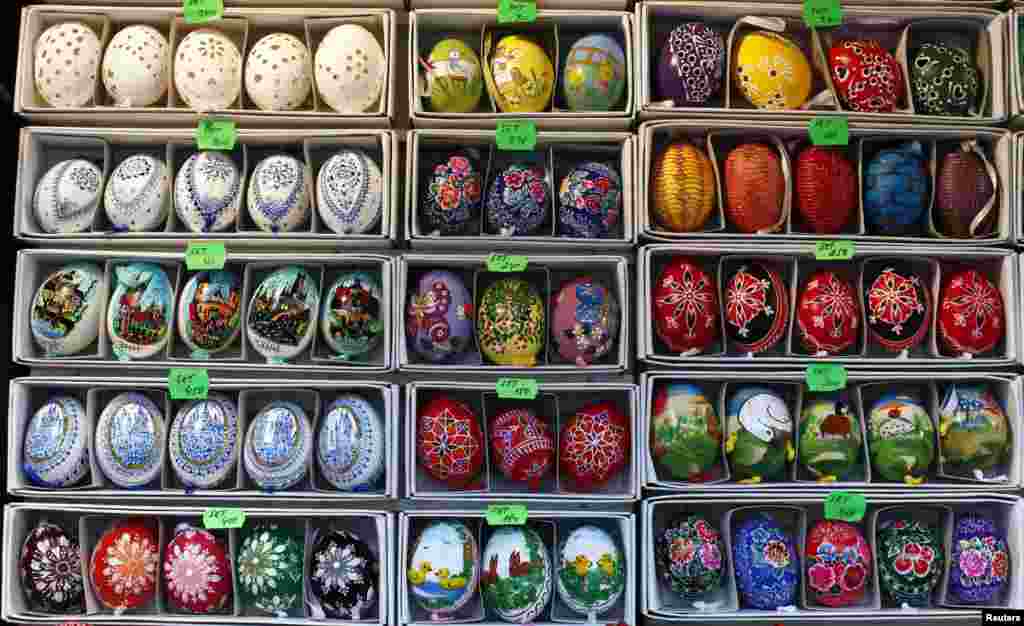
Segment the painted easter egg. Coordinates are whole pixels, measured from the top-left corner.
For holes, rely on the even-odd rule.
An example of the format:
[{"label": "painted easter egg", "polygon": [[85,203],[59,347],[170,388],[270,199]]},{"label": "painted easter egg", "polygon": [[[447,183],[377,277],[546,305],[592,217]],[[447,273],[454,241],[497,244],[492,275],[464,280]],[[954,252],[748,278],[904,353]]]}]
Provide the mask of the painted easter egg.
[{"label": "painted easter egg", "polygon": [[828,354],[832,355],[844,353],[855,346],[860,335],[860,308],[855,291],[851,284],[834,272],[821,270],[808,277],[799,296],[796,317],[798,328],[802,342],[807,351],[817,355]]},{"label": "painted easter egg", "polygon": [[760,109],[774,110],[797,109],[807,101],[812,87],[812,70],[806,54],[796,42],[782,34],[763,30],[748,32],[741,35],[734,51],[733,67],[732,71],[741,93],[751,104]]},{"label": "painted easter egg", "polygon": [[94,437],[94,449],[98,466],[109,481],[122,488],[143,488],[158,480],[166,457],[166,432],[162,410],[145,394],[134,392],[125,392],[114,397],[103,410],[96,425]]},{"label": "painted easter egg", "polygon": [[127,264],[115,266],[113,270],[114,286],[109,301],[107,316],[107,332],[113,354],[119,360],[142,359],[150,358],[163,350],[169,339],[173,325],[174,301],[174,291],[164,268],[156,263],[144,262],[133,262]]},{"label": "painted easter egg", "polygon": [[52,614],[75,614],[84,611],[84,585],[81,563],[81,551],[75,533],[47,521],[41,521],[25,536],[18,561],[19,579],[29,610]]},{"label": "painted easter egg", "polygon": [[506,278],[494,282],[485,289],[477,311],[477,334],[481,352],[487,360],[496,365],[505,366],[534,367],[545,343],[545,306],[535,286],[524,280],[516,278]]},{"label": "painted easter egg", "polygon": [[891,236],[911,233],[920,229],[920,220],[930,202],[930,177],[923,146],[919,141],[911,141],[892,148],[883,149],[869,159],[865,168],[863,208],[865,221],[872,234]]},{"label": "painted easter egg", "polygon": [[657,92],[660,98],[671,101],[677,106],[701,106],[720,94],[723,82],[726,54],[724,41],[720,33],[708,25],[698,22],[687,22],[675,27],[670,33],[661,50],[656,75]]},{"label": "painted easter egg", "polygon": [[945,561],[943,544],[938,527],[902,516],[882,523],[877,534],[877,564],[881,590],[896,602],[914,607],[925,608],[931,604],[930,598],[942,575]]},{"label": "painted easter egg", "polygon": [[280,359],[285,360],[296,357],[306,350],[315,335],[320,304],[318,280],[310,275],[305,268],[298,266],[288,266],[275,271],[261,281],[254,292],[248,308],[247,335],[254,349],[268,359]]},{"label": "painted easter egg", "polygon": [[700,354],[709,348],[719,336],[719,310],[716,284],[713,278],[691,259],[686,257],[674,257],[664,268],[658,278],[653,295],[653,310],[656,334],[666,344],[671,351],[686,354]]},{"label": "painted easter egg", "polygon": [[903,261],[894,260],[865,269],[863,283],[866,321],[871,338],[887,350],[897,352],[914,348],[922,342],[930,329],[932,316],[930,291],[922,277],[912,265]]},{"label": "painted easter egg", "polygon": [[381,100],[387,71],[387,58],[375,34],[358,24],[342,24],[331,29],[323,38],[316,52],[314,62],[314,78],[321,100],[337,113],[346,114],[358,114],[370,111]]},{"label": "painted easter egg", "polygon": [[726,450],[728,454],[733,478],[743,481],[759,482],[784,478],[788,463],[792,461],[795,453],[793,445],[793,418],[785,399],[773,389],[757,386],[744,386],[737,389],[730,395],[727,405],[727,437]]},{"label": "painted easter egg", "polygon": [[488,90],[502,113],[535,113],[544,111],[549,108],[553,91],[555,79],[554,67],[546,50],[529,38],[518,35],[506,35],[499,40],[490,59],[490,72],[492,79],[488,81]]},{"label": "painted easter egg", "polygon": [[948,591],[952,602],[959,604],[1001,605],[1001,599],[1010,577],[1010,554],[1004,531],[998,528],[993,520],[983,515],[965,514],[958,517],[953,533],[950,560]]},{"label": "painted easter egg", "polygon": [[304,537],[300,530],[270,522],[262,522],[257,524],[245,526],[239,533],[240,544],[235,562],[235,574],[241,605],[278,618],[289,617],[303,607],[303,587]]},{"label": "painted easter egg", "polygon": [[493,180],[487,195],[486,212],[487,226],[491,232],[505,236],[535,234],[548,219],[551,200],[550,187],[544,166],[525,162],[517,162],[509,165],[502,169]]},{"label": "painted easter egg", "polygon": [[929,470],[935,455],[935,432],[932,420],[920,398],[916,394],[900,393],[886,393],[874,403],[869,412],[867,427],[872,466],[884,480],[903,482],[914,484],[921,481]]},{"label": "painted easter egg", "polygon": [[170,201],[170,173],[163,160],[147,154],[138,154],[129,157],[120,162],[110,175],[104,194],[104,205],[106,214],[115,232],[142,232],[162,229],[168,216]]},{"label": "painted easter egg", "polygon": [[694,232],[703,229],[715,207],[715,200],[717,195],[715,177],[711,162],[704,150],[686,141],[679,141],[669,145],[657,157],[651,174],[652,198],[651,212],[658,224],[670,231],[679,233]]},{"label": "painted easter egg", "polygon": [[250,177],[247,198],[249,216],[260,230],[275,233],[296,231],[306,225],[309,219],[311,194],[307,184],[308,172],[304,163],[292,156],[284,154],[268,156],[257,164]]},{"label": "painted easter egg", "polygon": [[821,481],[850,479],[860,468],[862,436],[860,426],[852,407],[837,394],[826,393],[810,398],[805,398],[801,416],[799,447],[800,462],[808,472]]},{"label": "painted easter egg", "polygon": [[686,601],[691,603],[720,588],[726,569],[724,543],[717,528],[708,520],[698,515],[686,515],[675,520],[666,528],[660,531],[656,537],[656,558],[659,565],[659,575],[669,587]]},{"label": "painted easter egg", "polygon": [[895,57],[876,40],[842,40],[832,45],[828,52],[828,62],[833,84],[844,107],[855,112],[890,113],[903,101],[905,95],[903,73]]},{"label": "painted easter egg", "polygon": [[564,422],[559,437],[559,460],[561,471],[560,479],[564,481],[572,491],[588,492],[599,489],[627,468],[630,461],[631,439],[631,427],[628,419],[613,403],[600,401],[587,404]]},{"label": "painted easter egg", "polygon": [[188,33],[177,46],[173,67],[176,92],[186,106],[198,112],[206,112],[232,108],[238,100],[242,90],[243,66],[242,57],[238,47],[233,40],[220,31],[209,28],[202,28]]},{"label": "painted easter egg", "polygon": [[164,549],[162,581],[166,589],[166,598],[174,608],[188,613],[199,614],[217,613],[230,605],[232,590],[232,569],[226,541],[206,530],[183,523],[177,526],[172,538]]},{"label": "painted easter egg", "polygon": [[62,108],[77,108],[95,102],[97,80],[100,67],[102,47],[100,39],[90,26],[82,22],[71,21],[54,24],[45,30],[34,43],[34,83],[37,92],[49,106]]},{"label": "painted easter egg", "polygon": [[340,234],[366,234],[376,229],[381,220],[384,195],[382,173],[377,163],[363,151],[355,149],[346,149],[335,154],[322,166],[318,174],[316,191],[318,213],[324,224],[334,232]]},{"label": "painted easter egg", "polygon": [[738,265],[725,282],[725,329],[730,342],[737,348],[746,353],[759,353],[773,348],[783,336],[789,323],[788,286],[784,284],[778,271],[772,266],[755,261]]},{"label": "painted easter egg", "polygon": [[984,477],[984,470],[991,470],[1002,464],[1010,448],[1011,443],[1008,419],[1001,405],[988,386],[980,384],[953,384],[948,387],[939,409],[940,441],[943,461],[959,472],[974,476]]},{"label": "painted easter egg", "polygon": [[871,577],[872,559],[871,550],[859,527],[843,521],[831,520],[820,520],[809,529],[805,543],[805,560],[808,590],[812,600],[818,604],[833,608],[840,608],[862,603]]},{"label": "painted easter egg", "polygon": [[51,357],[70,356],[81,352],[94,343],[98,337],[101,312],[99,301],[99,292],[102,286],[103,271],[93,263],[75,262],[64,266],[48,276],[39,287],[33,299],[30,315],[30,325],[33,338],[46,355]]},{"label": "painted easter egg", "polygon": [[117,611],[141,608],[151,603],[155,595],[160,564],[158,534],[155,520],[139,518],[126,518],[114,522],[95,544],[90,560],[89,573],[92,591],[96,598],[105,608]]},{"label": "painted easter egg", "polygon": [[591,34],[583,37],[573,43],[564,62],[563,77],[563,93],[569,109],[573,111],[607,111],[617,107],[624,94],[627,80],[626,56],[618,42],[612,37],[605,34]]},{"label": "painted easter egg", "polygon": [[482,65],[475,51],[460,39],[448,38],[440,41],[432,48],[426,62],[425,77],[431,110],[442,113],[469,113],[475,111],[480,101],[483,91]]},{"label": "painted easter egg", "polygon": [[204,233],[224,231],[235,225],[241,203],[242,177],[238,167],[229,155],[218,152],[199,152],[189,157],[176,176],[174,196],[175,208],[178,217],[191,232]]},{"label": "painted easter egg", "polygon": [[474,598],[480,577],[479,548],[473,533],[463,522],[446,519],[432,522],[424,528],[414,545],[406,574],[410,590],[417,604],[438,621],[451,617]]},{"label": "painted easter egg", "polygon": [[420,465],[429,475],[453,489],[478,488],[483,468],[486,444],[478,417],[468,405],[449,396],[441,395],[429,401],[418,410],[416,452]]},{"label": "painted easter egg", "polygon": [[22,451],[22,469],[29,482],[39,487],[56,488],[70,487],[79,483],[89,471],[89,426],[86,422],[86,411],[81,401],[69,395],[57,395],[50,398],[34,412],[25,430]]},{"label": "painted easter egg", "polygon": [[967,354],[980,355],[993,350],[1003,340],[1006,324],[1006,317],[1002,295],[998,287],[981,272],[973,269],[955,272],[945,279],[940,294],[938,314],[938,332],[944,346],[947,350],[957,355]]},{"label": "painted easter egg", "polygon": [[671,479],[702,483],[710,478],[709,472],[721,461],[722,428],[714,407],[700,387],[686,383],[668,383],[656,386],[650,425],[650,449],[653,460]]},{"label": "painted easter egg", "polygon": [[309,592],[328,618],[360,620],[370,611],[377,602],[379,573],[379,560],[368,545],[356,534],[343,530],[332,530],[321,537],[313,548],[310,558]]},{"label": "painted easter egg", "polygon": [[776,610],[782,607],[795,606],[800,578],[800,565],[792,534],[784,530],[768,513],[759,513],[740,523],[734,531],[732,542],[733,565],[736,575],[736,583],[743,606],[763,610]]},{"label": "painted easter egg", "polygon": [[385,426],[381,415],[371,403],[357,394],[343,394],[328,405],[320,421],[316,444],[316,460],[320,475],[336,489],[344,491],[367,491],[373,489],[384,473],[385,455]]},{"label": "painted easter egg", "polygon": [[453,153],[436,163],[430,171],[430,175],[424,177],[422,198],[419,208],[424,227],[429,231],[438,231],[442,234],[465,234],[480,215],[482,196],[483,180],[479,166],[477,153],[462,150]]},{"label": "painted easter egg", "polygon": [[548,550],[539,534],[530,526],[507,526],[496,529],[488,540],[483,555],[480,583],[483,600],[505,622],[524,623],[532,621],[543,612],[552,595],[553,579],[552,565]]},{"label": "painted easter egg", "polygon": [[578,613],[599,615],[608,611],[620,600],[625,587],[627,563],[616,539],[602,528],[591,525],[582,525],[572,531],[561,544],[559,551],[559,562],[556,581],[559,597],[570,609]]},{"label": "painted easter egg", "polygon": [[922,115],[963,116],[976,114],[982,87],[979,72],[972,62],[970,53],[961,47],[939,43],[923,43],[911,56],[910,79],[916,112]]},{"label": "painted easter egg", "polygon": [[558,196],[558,213],[559,233],[571,237],[594,238],[608,238],[619,222],[622,208],[622,181],[617,170],[607,164],[596,162],[584,162],[575,166],[561,181]]},{"label": "painted easter egg", "polygon": [[794,198],[798,213],[815,234],[836,234],[841,232],[855,214],[859,207],[858,184],[858,175],[853,165],[840,149],[821,146],[808,146],[799,153],[795,166]]},{"label": "painted easter egg", "polygon": [[241,279],[235,272],[228,270],[200,271],[191,277],[182,290],[177,309],[177,327],[179,336],[195,357],[199,358],[218,353],[232,347],[240,334],[242,287]]},{"label": "painted easter egg", "polygon": [[491,420],[488,431],[494,461],[503,476],[511,480],[528,483],[530,489],[539,490],[541,481],[552,473],[554,467],[555,445],[550,425],[545,419],[539,418],[533,410],[526,408],[504,410]]},{"label": "painted easter egg", "polygon": [[150,25],[138,24],[125,27],[114,35],[106,47],[102,65],[102,78],[103,84],[114,106],[131,107],[146,107],[155,105],[166,95],[170,80],[170,66],[169,43],[163,33]]},{"label": "painted easter egg", "polygon": [[945,155],[937,175],[935,201],[935,207],[939,229],[944,235],[959,238],[974,238],[983,237],[991,233],[996,223],[999,208],[995,205],[996,181],[994,169],[977,148],[964,146]]},{"label": "painted easter egg", "polygon": [[463,354],[473,343],[473,325],[474,307],[472,298],[462,279],[454,273],[444,270],[435,270],[427,273],[419,279],[416,290],[409,295],[406,316],[406,333],[409,347],[420,357],[432,362],[441,362]]},{"label": "painted easter egg", "polygon": [[356,271],[343,273],[328,287],[321,312],[320,325],[321,335],[329,347],[343,360],[365,358],[380,346],[384,338],[385,320],[382,302],[383,294],[380,280],[376,274],[365,271]]},{"label": "painted easter egg", "polygon": [[311,56],[304,40],[287,33],[272,33],[259,39],[249,50],[244,77],[246,92],[252,102],[263,111],[292,111],[305,105],[312,90]]},{"label": "painted easter egg", "polygon": [[235,402],[224,394],[210,393],[207,399],[190,401],[180,408],[171,425],[168,438],[171,465],[178,479],[187,489],[210,489],[220,487],[236,469],[241,447],[241,438],[238,408]]},{"label": "painted easter egg", "polygon": [[610,353],[618,337],[620,315],[618,301],[606,286],[590,277],[581,277],[573,280],[563,285],[555,297],[552,309],[552,339],[562,359],[574,363],[579,367],[584,367],[601,359]]},{"label": "painted easter egg", "polygon": [[92,162],[82,159],[69,159],[57,163],[48,169],[36,185],[33,201],[33,212],[39,228],[46,233],[55,234],[71,234],[85,232],[92,228],[95,216],[103,191],[104,178],[102,170]]},{"label": "painted easter egg", "polygon": [[244,444],[243,463],[249,479],[264,491],[284,491],[302,483],[307,477],[312,458],[313,438],[310,420],[304,409],[296,403],[285,401],[273,401],[260,410],[250,423]]},{"label": "painted easter egg", "polygon": [[771,232],[780,229],[787,182],[783,173],[781,159],[777,149],[762,143],[746,143],[732,149],[725,160],[724,175],[725,201],[724,212],[731,225],[742,233],[758,233]]}]

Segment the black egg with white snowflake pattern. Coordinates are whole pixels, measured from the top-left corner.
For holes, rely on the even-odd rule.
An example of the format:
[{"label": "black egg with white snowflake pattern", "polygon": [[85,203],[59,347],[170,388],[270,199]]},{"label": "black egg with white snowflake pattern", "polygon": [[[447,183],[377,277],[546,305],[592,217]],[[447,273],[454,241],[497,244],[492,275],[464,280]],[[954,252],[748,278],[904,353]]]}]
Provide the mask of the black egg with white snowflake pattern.
[{"label": "black egg with white snowflake pattern", "polygon": [[81,566],[79,545],[74,535],[57,525],[42,520],[25,538],[19,562],[19,571],[21,583],[30,610],[53,614],[79,614],[84,609],[84,586]]},{"label": "black egg with white snowflake pattern", "polygon": [[357,620],[365,618],[376,603],[379,562],[366,543],[355,534],[344,530],[335,530],[326,534],[318,540],[311,555],[310,574],[310,591],[328,618]]}]

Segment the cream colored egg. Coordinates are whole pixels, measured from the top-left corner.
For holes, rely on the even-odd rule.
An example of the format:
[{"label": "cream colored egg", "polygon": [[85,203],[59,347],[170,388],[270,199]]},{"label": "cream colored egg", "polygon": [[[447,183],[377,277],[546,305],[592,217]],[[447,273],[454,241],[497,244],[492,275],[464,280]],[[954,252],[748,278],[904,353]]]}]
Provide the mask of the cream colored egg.
[{"label": "cream colored egg", "polygon": [[40,96],[50,105],[56,107],[81,107],[93,101],[95,96],[96,83],[100,66],[101,46],[99,38],[89,26],[81,22],[65,22],[50,27],[37,39],[35,47],[34,64],[35,85]]},{"label": "cream colored egg", "polygon": [[174,61],[174,81],[179,96],[188,107],[200,112],[218,110],[230,108],[240,95],[242,79],[242,61],[240,52],[234,42],[218,30],[201,29],[189,33],[178,46]]},{"label": "cream colored egg", "polygon": [[324,38],[316,52],[315,61],[315,77],[319,94],[324,103],[339,113],[363,113],[380,100],[386,71],[386,59],[381,45],[370,31],[360,25],[346,24],[333,28]]},{"label": "cream colored egg", "polygon": [[262,38],[252,48],[247,58],[245,72],[245,84],[248,97],[263,111],[285,111],[299,109],[307,100],[312,88],[312,81],[309,51],[304,42],[295,36],[285,33],[275,33]]},{"label": "cream colored egg", "polygon": [[104,55],[102,71],[103,84],[114,105],[128,107],[146,107],[156,104],[166,93],[169,82],[169,44],[161,32],[149,25],[133,25],[120,30],[111,40]]}]

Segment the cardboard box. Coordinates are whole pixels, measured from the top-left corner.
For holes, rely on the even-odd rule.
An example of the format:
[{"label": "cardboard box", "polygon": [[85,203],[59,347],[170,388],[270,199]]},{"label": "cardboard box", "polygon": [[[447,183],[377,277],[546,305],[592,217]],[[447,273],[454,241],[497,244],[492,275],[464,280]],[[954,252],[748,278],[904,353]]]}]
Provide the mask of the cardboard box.
[{"label": "cardboard box", "polygon": [[[228,7],[283,7],[296,6],[309,7],[378,8],[386,8],[404,11],[406,3],[394,0],[249,0],[224,0],[224,5]],[[105,0],[106,4],[113,6],[181,6],[180,0]],[[85,5],[90,4],[89,0],[38,0],[42,4]]]}]

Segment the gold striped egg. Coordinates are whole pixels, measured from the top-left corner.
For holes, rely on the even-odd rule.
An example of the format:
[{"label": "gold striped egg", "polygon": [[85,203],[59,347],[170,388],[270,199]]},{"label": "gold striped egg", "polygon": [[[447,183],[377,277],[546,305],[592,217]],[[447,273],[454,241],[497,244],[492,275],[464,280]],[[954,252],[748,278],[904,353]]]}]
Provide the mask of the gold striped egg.
[{"label": "gold striped egg", "polygon": [[714,207],[716,194],[715,182],[711,162],[703,150],[686,141],[679,141],[671,144],[656,158],[651,181],[653,193],[652,212],[659,225],[673,232],[693,232],[702,229],[708,220]]}]

